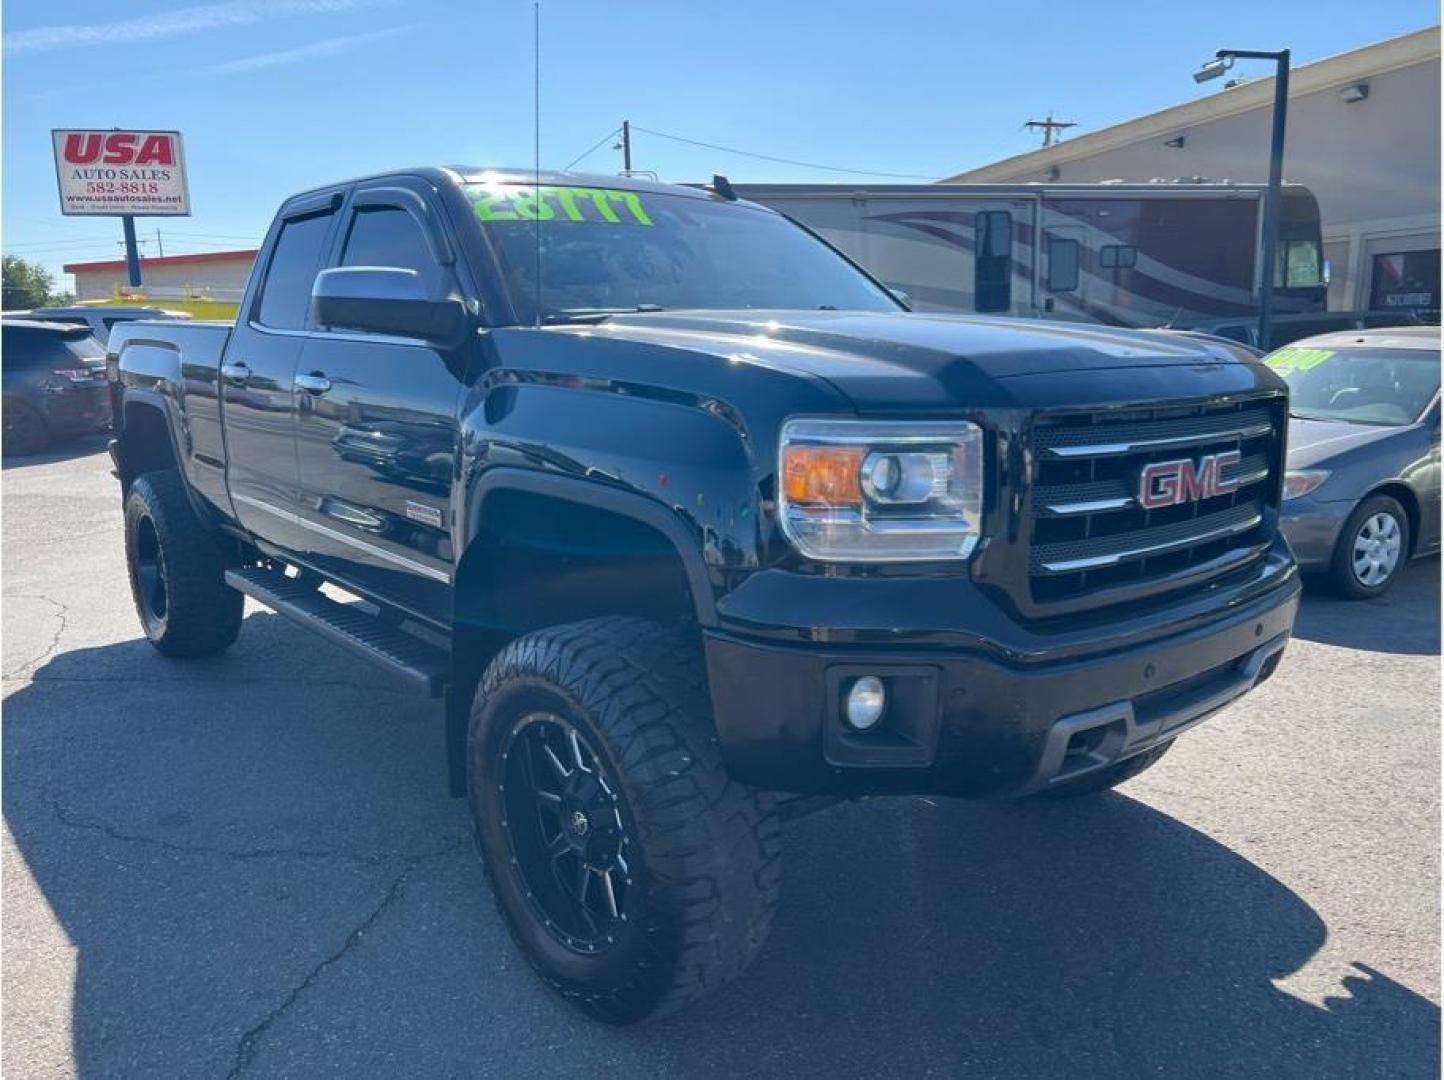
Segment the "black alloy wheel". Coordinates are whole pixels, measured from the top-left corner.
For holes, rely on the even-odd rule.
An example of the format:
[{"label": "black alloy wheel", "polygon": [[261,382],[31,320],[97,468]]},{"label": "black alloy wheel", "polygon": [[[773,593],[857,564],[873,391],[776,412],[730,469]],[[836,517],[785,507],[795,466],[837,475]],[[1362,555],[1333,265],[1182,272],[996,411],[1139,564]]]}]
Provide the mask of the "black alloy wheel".
[{"label": "black alloy wheel", "polygon": [[508,643],[490,662],[474,695],[467,745],[468,792],[484,871],[510,934],[538,975],[561,996],[595,1019],[626,1025],[672,1012],[741,974],[763,945],[777,901],[782,848],[775,798],[733,780],[725,769],[711,713],[704,658],[696,628],[616,615],[537,630]]},{"label": "black alloy wheel", "polygon": [[224,582],[226,558],[217,536],[199,521],[186,493],[184,482],[176,470],[159,470],[135,479],[124,502],[126,561],[134,603],[147,639],[163,654],[174,657],[195,657],[219,653],[235,641],[243,617],[243,596]]},{"label": "black alloy wheel", "polygon": [[137,515],[132,523],[132,560],[135,583],[135,598],[143,622],[149,627],[163,627],[167,612],[167,591],[164,565],[160,556],[160,545],[153,519],[148,515]]},{"label": "black alloy wheel", "polygon": [[505,826],[511,842],[513,863],[530,905],[557,941],[582,953],[597,953],[615,942],[633,884],[626,853],[630,844],[616,785],[607,778],[600,758],[577,727],[552,713],[538,712],[524,716],[511,733],[503,749]]}]

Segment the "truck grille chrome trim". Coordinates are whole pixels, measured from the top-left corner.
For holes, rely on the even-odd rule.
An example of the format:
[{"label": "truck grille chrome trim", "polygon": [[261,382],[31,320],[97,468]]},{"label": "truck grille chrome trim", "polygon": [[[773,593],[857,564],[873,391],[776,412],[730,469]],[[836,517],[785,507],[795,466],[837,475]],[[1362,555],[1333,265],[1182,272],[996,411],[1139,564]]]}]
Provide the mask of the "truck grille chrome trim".
[{"label": "truck grille chrome trim", "polygon": [[[1180,589],[1195,589],[1262,558],[1273,538],[1284,442],[1285,398],[1265,393],[1248,398],[1038,413],[1026,434],[1029,492],[1024,509],[1025,591],[1018,599],[1038,616],[1082,610]],[[1150,476],[1169,464],[1178,467],[1177,499],[1142,501]]]},{"label": "truck grille chrome trim", "polygon": [[[1035,512],[1054,517],[1063,517],[1129,508],[1135,505],[1136,499],[1123,478],[1089,484],[1040,486],[1034,490],[1033,505]],[[1268,478],[1270,471],[1267,455],[1256,454],[1242,460],[1232,467],[1224,470],[1221,479],[1236,488],[1244,488]]]},{"label": "truck grille chrome trim", "polygon": [[1270,434],[1273,425],[1266,421],[1230,428],[1206,429],[1201,432],[1078,445],[1043,446],[1039,448],[1047,455],[1054,458],[1067,459],[1118,456],[1148,450],[1158,450],[1253,438]]},{"label": "truck grille chrome trim", "polygon": [[[1077,557],[1070,559],[1049,559],[1044,548],[1038,550],[1039,568],[1048,573],[1066,573],[1115,565],[1121,562],[1199,545],[1247,531],[1261,523],[1263,514],[1250,505],[1247,514],[1239,517],[1231,511],[1215,516],[1219,518],[1235,516],[1237,520],[1223,521],[1199,531],[1191,530],[1179,536],[1140,543],[1118,550],[1105,552],[1098,555]],[[1134,534],[1135,541],[1146,541],[1149,532]],[[1188,524],[1203,524],[1210,519],[1198,519]],[[1161,538],[1164,529],[1156,530]]]}]

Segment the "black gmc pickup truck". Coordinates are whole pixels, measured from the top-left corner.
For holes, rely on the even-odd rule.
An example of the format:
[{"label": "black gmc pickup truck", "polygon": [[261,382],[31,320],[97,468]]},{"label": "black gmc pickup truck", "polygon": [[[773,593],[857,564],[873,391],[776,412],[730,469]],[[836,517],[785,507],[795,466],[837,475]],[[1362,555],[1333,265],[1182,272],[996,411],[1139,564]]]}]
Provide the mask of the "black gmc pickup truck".
[{"label": "black gmc pickup truck", "polygon": [[1185,339],[1060,324],[917,314],[829,246],[777,213],[736,199],[724,179],[702,190],[607,177],[430,167],[339,183],[289,199],[268,232],[235,324],[129,322],[114,329],[108,355],[130,579],[145,635],[166,656],[215,654],[237,639],[245,595],[443,697],[451,785],[468,798],[486,871],[509,930],[543,979],[594,1016],[620,1024],[673,1009],[742,971],[762,944],[779,894],[781,818],[821,799],[875,794],[1068,795],[1104,790],[1158,761],[1175,737],[1271,675],[1288,640],[1299,597],[1295,564],[1278,531],[1287,391],[1264,366],[1223,358]]}]

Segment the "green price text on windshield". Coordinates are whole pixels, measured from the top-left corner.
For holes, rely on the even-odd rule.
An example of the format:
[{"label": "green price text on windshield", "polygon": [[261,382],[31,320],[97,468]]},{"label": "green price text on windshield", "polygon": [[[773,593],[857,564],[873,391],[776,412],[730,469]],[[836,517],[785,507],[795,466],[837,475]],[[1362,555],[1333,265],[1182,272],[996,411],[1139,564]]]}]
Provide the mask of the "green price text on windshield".
[{"label": "green price text on windshield", "polygon": [[593,187],[543,186],[539,188],[515,185],[472,187],[467,192],[479,220],[483,222],[524,220],[588,223],[630,224],[649,226],[654,225],[637,192]]},{"label": "green price text on windshield", "polygon": [[1269,367],[1281,370],[1308,371],[1333,355],[1333,350],[1325,349],[1293,348],[1284,348],[1269,356],[1265,362]]}]

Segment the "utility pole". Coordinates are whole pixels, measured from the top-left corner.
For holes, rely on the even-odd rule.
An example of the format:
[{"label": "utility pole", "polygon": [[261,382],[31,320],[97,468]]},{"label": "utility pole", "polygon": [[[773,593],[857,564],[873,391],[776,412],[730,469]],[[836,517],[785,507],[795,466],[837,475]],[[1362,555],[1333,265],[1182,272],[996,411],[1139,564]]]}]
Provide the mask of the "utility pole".
[{"label": "utility pole", "polygon": [[621,142],[613,149],[621,149],[623,153],[623,173],[631,172],[632,167],[630,129],[629,120],[624,120],[621,127]]},{"label": "utility pole", "polygon": [[164,257],[163,242],[162,244],[161,232],[158,227],[156,230],[156,237],[158,257]]},{"label": "utility pole", "polygon": [[1051,110],[1044,121],[1030,120],[1025,122],[1024,127],[1031,129],[1041,129],[1043,133],[1042,147],[1047,148],[1059,141],[1054,133],[1077,125],[1076,122],[1054,120]]}]

